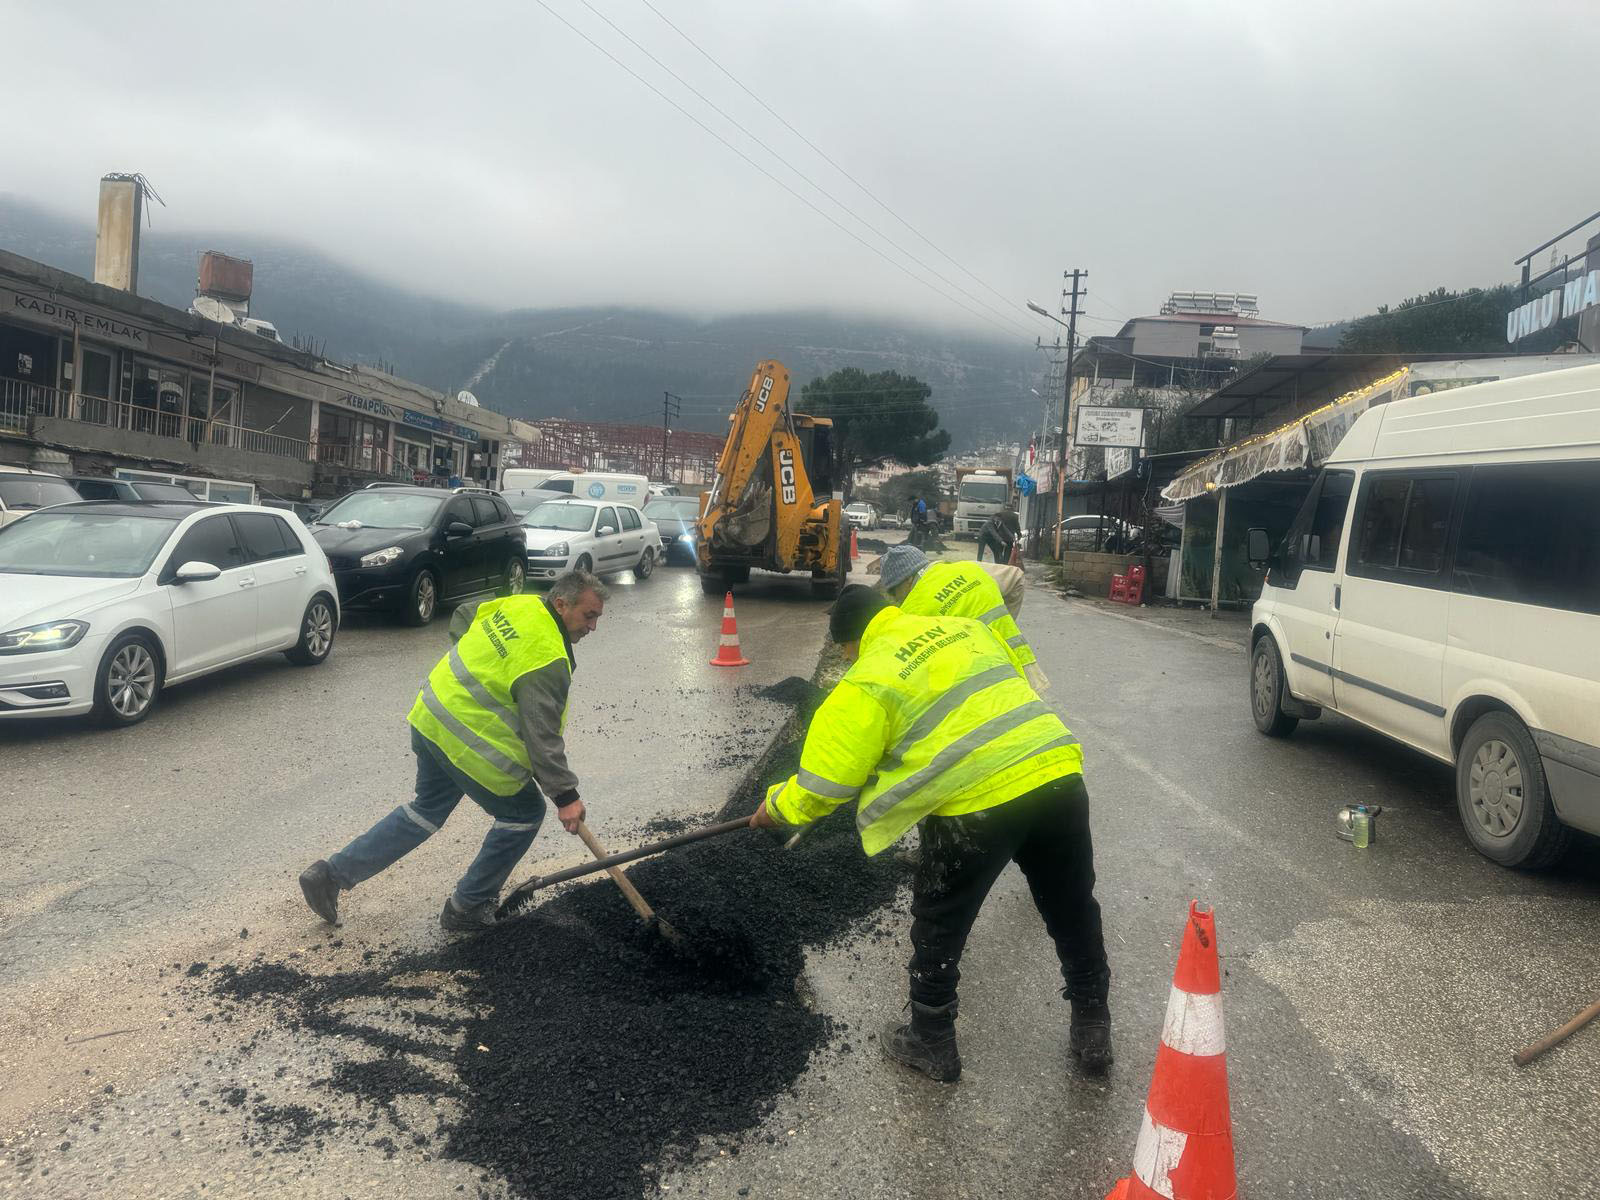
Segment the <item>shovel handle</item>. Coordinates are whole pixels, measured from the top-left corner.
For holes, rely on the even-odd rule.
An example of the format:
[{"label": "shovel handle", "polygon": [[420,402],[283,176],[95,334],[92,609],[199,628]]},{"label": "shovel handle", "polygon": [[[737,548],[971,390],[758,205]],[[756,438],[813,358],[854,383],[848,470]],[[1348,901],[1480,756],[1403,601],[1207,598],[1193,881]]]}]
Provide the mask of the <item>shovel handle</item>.
[{"label": "shovel handle", "polygon": [[[654,919],[654,911],[619,867],[611,866],[606,870],[630,904],[642,919],[648,922]],[[609,856],[585,822],[580,820],[578,827],[578,834],[597,860],[604,860]]]}]

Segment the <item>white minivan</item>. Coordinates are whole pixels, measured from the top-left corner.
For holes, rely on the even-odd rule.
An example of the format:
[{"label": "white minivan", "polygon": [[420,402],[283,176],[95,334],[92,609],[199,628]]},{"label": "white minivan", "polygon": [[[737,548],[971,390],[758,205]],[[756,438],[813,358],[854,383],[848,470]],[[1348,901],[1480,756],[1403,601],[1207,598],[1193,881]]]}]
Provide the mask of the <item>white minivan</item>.
[{"label": "white minivan", "polygon": [[1249,530],[1250,559],[1269,571],[1253,613],[1250,691],[1254,724],[1265,734],[1282,737],[1323,709],[1333,710],[1455,766],[1457,803],[1467,835],[1479,851],[1505,866],[1542,867],[1561,856],[1575,828],[1600,835],[1600,366],[1585,366],[1416,396],[1366,411],[1333,451],[1281,545],[1274,551],[1265,530]]},{"label": "white minivan", "polygon": [[567,493],[578,499],[602,502],[618,502],[642,509],[649,498],[649,484],[645,475],[586,471],[554,472],[537,485],[542,488]]}]

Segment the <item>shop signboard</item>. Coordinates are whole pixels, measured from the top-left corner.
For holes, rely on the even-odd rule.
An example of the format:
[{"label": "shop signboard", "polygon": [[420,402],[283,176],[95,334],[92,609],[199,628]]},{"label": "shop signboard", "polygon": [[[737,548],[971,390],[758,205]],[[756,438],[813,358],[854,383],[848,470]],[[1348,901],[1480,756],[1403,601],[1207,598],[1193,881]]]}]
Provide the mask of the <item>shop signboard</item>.
[{"label": "shop signboard", "polygon": [[1133,469],[1134,461],[1134,450],[1130,448],[1117,447],[1105,449],[1105,465],[1106,477],[1108,481],[1116,479],[1128,473]]},{"label": "shop signboard", "polygon": [[419,428],[423,428],[468,442],[476,442],[480,440],[478,432],[468,427],[435,416],[404,410],[402,422]]},{"label": "shop signboard", "polygon": [[20,290],[0,289],[0,310],[9,316],[45,324],[68,331],[78,330],[85,337],[139,349],[149,349],[149,331],[126,320],[120,316],[89,306],[40,294]]},{"label": "shop signboard", "polygon": [[1572,317],[1600,305],[1600,269],[1595,269],[1562,284],[1507,313],[1506,340],[1513,345],[1523,337],[1546,330],[1563,318]]},{"label": "shop signboard", "polygon": [[1126,447],[1137,448],[1143,444],[1143,422],[1145,410],[1141,408],[1124,408],[1104,406],[1080,406],[1076,411],[1076,428],[1073,441],[1076,446]]}]

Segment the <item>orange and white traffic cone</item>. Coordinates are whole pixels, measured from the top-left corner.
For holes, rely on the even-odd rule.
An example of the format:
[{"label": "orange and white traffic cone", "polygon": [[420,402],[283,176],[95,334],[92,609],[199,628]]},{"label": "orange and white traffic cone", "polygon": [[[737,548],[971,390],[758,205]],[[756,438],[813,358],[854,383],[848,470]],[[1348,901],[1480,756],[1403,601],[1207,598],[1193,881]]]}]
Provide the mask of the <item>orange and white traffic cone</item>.
[{"label": "orange and white traffic cone", "polygon": [[857,531],[853,526],[850,531],[850,559],[852,563],[858,560],[859,556],[857,541]]},{"label": "orange and white traffic cone", "polygon": [[721,666],[735,666],[748,665],[749,660],[743,657],[740,647],[734,611],[731,588],[726,594],[719,647],[716,656],[710,661],[710,665]]},{"label": "orange and white traffic cone", "polygon": [[1133,1174],[1118,1181],[1106,1200],[1235,1200],[1237,1193],[1226,1070],[1224,1028],[1220,991],[1220,973],[1213,913],[1192,902],[1180,950],[1144,1114],[1134,1153]]}]

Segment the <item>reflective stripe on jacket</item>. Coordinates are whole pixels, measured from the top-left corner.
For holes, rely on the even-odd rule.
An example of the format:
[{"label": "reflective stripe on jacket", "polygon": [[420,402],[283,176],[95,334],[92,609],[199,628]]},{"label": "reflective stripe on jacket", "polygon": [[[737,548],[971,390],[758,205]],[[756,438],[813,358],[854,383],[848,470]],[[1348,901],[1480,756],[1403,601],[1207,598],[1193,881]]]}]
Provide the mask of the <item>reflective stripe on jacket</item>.
[{"label": "reflective stripe on jacket", "polygon": [[995,581],[981,565],[974,562],[940,562],[930,563],[902,603],[903,612],[928,616],[953,615],[983,621],[1014,653],[1020,666],[1026,667],[1035,663],[1035,655],[1010,612]]},{"label": "reflective stripe on jacket", "polygon": [[[468,630],[429,674],[408,717],[411,725],[436,745],[459,770],[497,795],[510,797],[524,788],[532,776],[531,761],[518,727],[518,711],[512,688],[520,677],[558,660],[570,671],[565,640],[543,598],[536,596],[514,596],[486,602],[478,607]],[[567,709],[564,699],[559,723],[564,727]]]},{"label": "reflective stripe on jacket", "polygon": [[814,714],[802,751],[797,774],[768,790],[766,804],[773,817],[793,825],[806,825],[851,799],[858,803],[857,824],[867,854],[878,854],[927,814],[954,815],[995,807],[1055,779],[1081,773],[1082,753],[1076,738],[1025,682],[1007,648],[982,623],[959,617],[925,617],[888,607],[874,617],[860,640],[860,656]]}]

